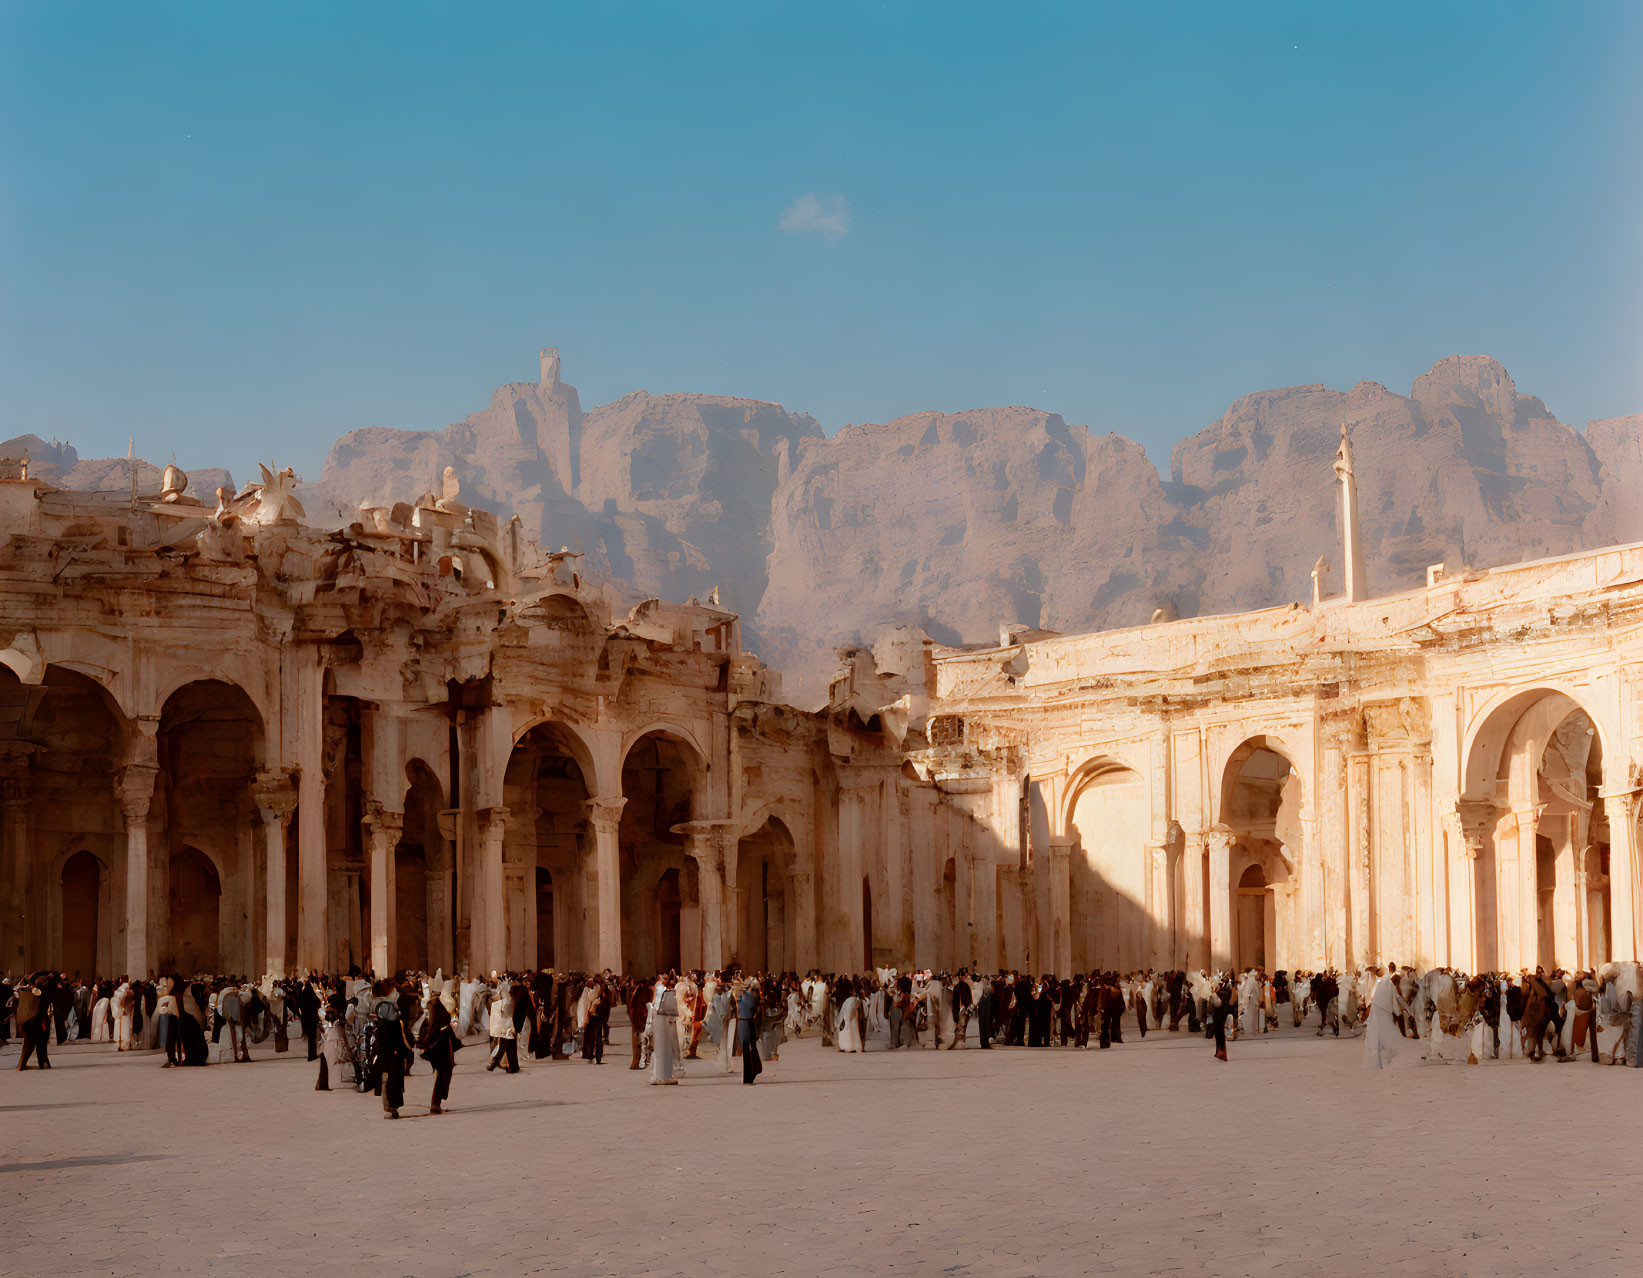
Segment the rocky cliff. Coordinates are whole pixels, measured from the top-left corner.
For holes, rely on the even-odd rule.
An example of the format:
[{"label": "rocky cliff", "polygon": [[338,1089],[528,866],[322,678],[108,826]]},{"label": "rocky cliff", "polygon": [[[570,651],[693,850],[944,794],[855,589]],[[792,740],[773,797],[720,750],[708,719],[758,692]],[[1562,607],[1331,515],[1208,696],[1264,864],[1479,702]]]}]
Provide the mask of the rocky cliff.
[{"label": "rocky cliff", "polygon": [[[131,488],[132,470],[136,469],[137,489],[140,495],[151,496],[160,492],[162,468],[141,459],[114,458],[81,459],[73,445],[55,440],[48,442],[33,433],[0,441],[0,458],[29,460],[30,474],[58,488],[99,492],[126,492]],[[188,494],[204,502],[214,502],[217,487],[234,488],[229,470],[209,467],[189,471]]]},{"label": "rocky cliff", "polygon": [[[335,444],[319,481],[302,494],[312,518],[436,490],[445,465],[455,466],[467,502],[519,517],[545,544],[583,550],[583,571],[634,593],[681,599],[720,586],[722,599],[743,614],[745,641],[785,674],[787,696],[803,705],[822,698],[840,647],[870,640],[888,625],[917,625],[945,643],[995,642],[1003,623],[1065,632],[1140,623],[1161,607],[1185,616],[1310,600],[1314,565],[1323,556],[1325,594],[1341,589],[1333,460],[1342,422],[1348,424],[1359,486],[1369,585],[1378,594],[1421,584],[1427,564],[1485,567],[1643,537],[1643,415],[1591,423],[1584,434],[1559,421],[1490,358],[1442,359],[1403,396],[1369,381],[1342,392],[1315,385],[1257,392],[1237,400],[1218,421],[1175,447],[1166,481],[1137,444],[1025,406],[917,415],[824,436],[816,420],[765,402],[709,395],[636,393],[584,413],[553,349],[542,352],[540,380],[500,387],[487,408],[439,431],[355,430]],[[35,440],[55,482],[129,483],[129,471],[103,475]]]}]

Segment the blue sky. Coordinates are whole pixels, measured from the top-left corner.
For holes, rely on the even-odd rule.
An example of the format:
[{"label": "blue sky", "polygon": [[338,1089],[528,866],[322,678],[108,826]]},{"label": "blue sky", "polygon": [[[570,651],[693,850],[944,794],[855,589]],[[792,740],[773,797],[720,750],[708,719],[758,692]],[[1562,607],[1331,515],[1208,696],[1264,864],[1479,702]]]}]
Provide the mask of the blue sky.
[{"label": "blue sky", "polygon": [[439,427],[482,406],[497,383],[535,378],[537,348],[557,344],[586,407],[640,388],[755,395],[816,415],[827,429],[923,410],[1024,402],[1139,439],[1164,466],[1172,443],[1212,422],[1238,394],[1271,386],[1380,380],[1398,391],[1445,354],[1490,353],[1566,421],[1643,411],[1643,4],[725,5],[79,4],[0,2],[0,433],[67,437],[86,455],[123,454],[129,434],[149,459],[230,465],[241,479],[264,457],[314,476],[334,436],[357,426]]}]

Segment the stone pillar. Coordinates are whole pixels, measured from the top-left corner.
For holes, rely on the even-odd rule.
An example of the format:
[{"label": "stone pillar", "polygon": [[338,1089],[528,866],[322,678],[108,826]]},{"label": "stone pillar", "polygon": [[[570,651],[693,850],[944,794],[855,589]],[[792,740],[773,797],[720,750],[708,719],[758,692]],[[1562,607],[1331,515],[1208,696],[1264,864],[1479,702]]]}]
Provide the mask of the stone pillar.
[{"label": "stone pillar", "polygon": [[146,979],[150,972],[148,905],[150,896],[148,822],[158,767],[150,763],[131,762],[120,768],[117,784],[119,799],[127,833],[126,870],[126,946],[125,967],[132,980]]},{"label": "stone pillar", "polygon": [[5,770],[0,775],[0,803],[3,807],[3,827],[0,831],[0,971],[16,973],[37,966],[37,956],[29,951],[27,934],[26,883],[29,864],[28,825],[30,794],[27,754],[21,753],[7,757]]},{"label": "stone pillar", "polygon": [[297,803],[297,788],[291,770],[274,768],[261,771],[253,783],[252,792],[263,825],[265,852],[265,908],[266,914],[264,974],[279,978],[285,977],[285,946],[287,935],[286,833]]},{"label": "stone pillar", "polygon": [[801,975],[819,964],[816,949],[815,920],[814,879],[809,871],[796,871],[791,877],[792,896],[787,918],[793,938],[794,954],[794,967]]},{"label": "stone pillar", "polygon": [[1538,807],[1514,807],[1507,819],[1508,840],[1515,845],[1516,869],[1516,907],[1515,932],[1518,955],[1510,970],[1525,967],[1532,969],[1543,960],[1549,971],[1553,966],[1552,955],[1539,955],[1539,910],[1536,838],[1539,814]]},{"label": "stone pillar", "polygon": [[[1610,836],[1610,954],[1613,961],[1636,961],[1639,956],[1640,929],[1638,919],[1639,891],[1639,855],[1635,811],[1636,794],[1629,792],[1603,795]],[[1605,764],[1605,775],[1625,775],[1623,765]]]},{"label": "stone pillar", "polygon": [[297,965],[301,971],[330,969],[334,962],[328,946],[329,871],[325,824],[324,719],[323,671],[313,648],[287,648],[282,671],[282,711],[285,739],[281,759],[294,763],[298,781],[297,837],[299,887]]},{"label": "stone pillar", "polygon": [[1073,851],[1077,844],[1076,838],[1050,838],[1047,843],[1050,883],[1050,947],[1045,956],[1050,962],[1052,971],[1060,977],[1069,977],[1073,970],[1071,927],[1071,868]]},{"label": "stone pillar", "polygon": [[984,854],[973,860],[972,908],[975,925],[971,932],[974,942],[969,961],[972,967],[984,971],[995,971],[998,965],[997,944],[997,863],[989,856]]},{"label": "stone pillar", "polygon": [[473,907],[473,951],[476,971],[485,975],[506,968],[506,934],[504,904],[503,849],[509,811],[504,805],[479,809],[478,818],[480,847]]},{"label": "stone pillar", "polygon": [[1206,883],[1205,838],[1204,834],[1192,834],[1187,839],[1181,860],[1184,930],[1180,962],[1186,970],[1208,965],[1208,921],[1205,916],[1205,887]]},{"label": "stone pillar", "polygon": [[1230,970],[1233,960],[1231,945],[1230,851],[1234,835],[1227,827],[1218,824],[1207,835],[1210,918],[1209,940],[1212,969]]},{"label": "stone pillar", "polygon": [[363,821],[370,892],[370,962],[373,975],[381,980],[393,972],[395,916],[397,901],[395,866],[395,853],[402,831],[403,813],[386,810],[374,802],[369,805]]},{"label": "stone pillar", "polygon": [[621,814],[626,801],[625,796],[595,797],[589,801],[589,820],[594,832],[595,848],[591,872],[586,877],[590,910],[596,922],[594,955],[597,968],[622,976],[620,851],[619,836]]},{"label": "stone pillar", "polygon": [[702,967],[708,971],[723,967],[727,959],[725,952],[726,927],[724,918],[726,905],[723,841],[728,822],[702,820],[683,823],[670,828],[686,838],[686,852],[697,862],[701,933]]}]

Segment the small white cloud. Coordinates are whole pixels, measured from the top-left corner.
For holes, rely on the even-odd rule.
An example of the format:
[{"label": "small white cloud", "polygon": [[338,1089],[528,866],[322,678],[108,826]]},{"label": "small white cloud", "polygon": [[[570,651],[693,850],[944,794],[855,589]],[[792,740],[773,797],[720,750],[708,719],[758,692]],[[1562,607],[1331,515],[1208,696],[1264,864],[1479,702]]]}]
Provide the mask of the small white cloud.
[{"label": "small white cloud", "polygon": [[777,224],[778,229],[791,234],[816,234],[832,243],[848,233],[850,226],[850,213],[848,204],[844,197],[837,195],[825,196],[809,193],[798,198],[784,210]]}]

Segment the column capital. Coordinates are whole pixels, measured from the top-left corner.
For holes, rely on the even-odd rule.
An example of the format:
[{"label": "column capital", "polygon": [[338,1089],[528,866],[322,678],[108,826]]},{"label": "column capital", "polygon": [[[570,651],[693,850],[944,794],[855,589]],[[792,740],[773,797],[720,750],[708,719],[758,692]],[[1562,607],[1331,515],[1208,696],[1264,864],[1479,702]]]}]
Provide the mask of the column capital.
[{"label": "column capital", "polygon": [[1072,851],[1079,843],[1079,839],[1075,837],[1052,837],[1046,840],[1046,849],[1053,856],[1059,858],[1070,858]]},{"label": "column capital", "polygon": [[150,810],[158,768],[154,765],[129,763],[118,769],[116,787],[121,810],[128,823],[146,818]]},{"label": "column capital", "polygon": [[489,837],[494,833],[499,835],[505,831],[507,822],[510,816],[510,811],[506,806],[498,805],[477,810],[477,815],[481,828],[482,836]]},{"label": "column capital", "polygon": [[1203,837],[1207,848],[1212,854],[1229,852],[1232,844],[1235,839],[1235,833],[1229,828],[1223,825],[1218,824],[1205,832]]},{"label": "column capital", "polygon": [[297,806],[297,769],[276,767],[260,769],[251,784],[252,797],[265,821],[277,820],[283,825],[288,824]]},{"label": "column capital", "polygon": [[404,816],[402,812],[390,811],[374,801],[368,804],[366,812],[362,819],[362,824],[368,836],[396,838],[402,830]]},{"label": "column capital", "polygon": [[588,800],[588,818],[596,831],[614,834],[619,828],[622,813],[627,801],[626,796],[599,796]]}]

